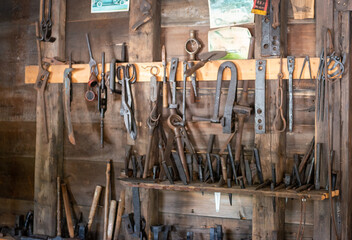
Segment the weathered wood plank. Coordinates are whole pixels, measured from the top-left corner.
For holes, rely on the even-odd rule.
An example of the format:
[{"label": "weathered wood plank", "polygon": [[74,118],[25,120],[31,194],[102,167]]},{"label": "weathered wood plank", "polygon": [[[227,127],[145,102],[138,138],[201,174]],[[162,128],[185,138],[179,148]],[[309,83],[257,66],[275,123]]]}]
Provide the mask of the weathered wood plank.
[{"label": "weathered wood plank", "polygon": [[4,197],[0,197],[0,224],[3,226],[10,226],[8,227],[14,226],[15,221],[17,215],[25,215],[28,211],[33,210],[34,203],[33,200],[24,200],[8,198]]},{"label": "weathered wood plank", "polygon": [[[231,60],[236,64],[238,75],[237,74],[238,80],[255,80],[255,60]],[[217,79],[217,74],[219,66],[225,61],[222,60],[218,60],[209,62],[202,68],[197,71],[197,81],[213,81]],[[141,63],[135,63],[138,77],[137,82],[150,82],[150,69],[146,66],[156,66],[160,69],[162,69],[162,62],[145,62]],[[72,74],[72,79],[73,83],[87,83],[89,78],[89,64],[77,64],[72,67],[76,69]],[[280,63],[279,59],[267,59],[266,80],[277,80],[277,75],[279,71]],[[64,69],[68,67],[68,65],[54,65],[49,68],[51,75],[48,82],[52,83],[63,83],[63,75]],[[35,83],[36,78],[38,71],[38,66],[26,66],[25,81],[27,84],[31,84]],[[295,58],[295,69],[293,73],[293,78],[298,80],[304,60],[304,58]],[[317,71],[319,63],[319,58],[311,58],[311,67],[313,75]],[[183,81],[183,67],[180,65],[177,70],[176,81]],[[305,68],[302,74],[302,79],[310,79],[308,68]],[[224,71],[223,80],[230,80],[230,71]],[[283,78],[288,80],[288,71],[286,67],[283,67]],[[159,81],[161,81],[162,71],[160,71],[157,75]],[[283,58],[283,66],[287,66],[287,60]],[[105,65],[108,72],[110,68],[109,64]],[[170,63],[168,63],[168,68],[167,72],[169,72]],[[99,63],[99,71],[101,71],[101,67]]]}]

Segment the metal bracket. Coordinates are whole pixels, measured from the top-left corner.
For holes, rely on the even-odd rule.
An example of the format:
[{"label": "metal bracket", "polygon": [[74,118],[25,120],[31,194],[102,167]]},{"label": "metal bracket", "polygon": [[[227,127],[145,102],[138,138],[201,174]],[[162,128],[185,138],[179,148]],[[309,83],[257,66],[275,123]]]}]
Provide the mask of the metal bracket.
[{"label": "metal bracket", "polygon": [[266,68],[266,60],[257,60],[256,63],[256,72],[255,93],[255,133],[258,134],[265,134],[266,129],[265,128],[265,110],[266,102],[265,104],[266,88],[265,82]]},{"label": "metal bracket", "polygon": [[280,47],[281,49],[280,40],[280,26],[276,27],[275,30],[272,26],[274,13],[273,15],[273,8],[271,4],[267,15],[262,17],[262,34],[261,51],[261,55],[264,56],[279,56],[280,54]]},{"label": "metal bracket", "polygon": [[288,56],[287,59],[287,63],[289,74],[288,84],[289,96],[289,132],[292,132],[293,130],[293,74],[295,63],[295,57],[293,56]]}]

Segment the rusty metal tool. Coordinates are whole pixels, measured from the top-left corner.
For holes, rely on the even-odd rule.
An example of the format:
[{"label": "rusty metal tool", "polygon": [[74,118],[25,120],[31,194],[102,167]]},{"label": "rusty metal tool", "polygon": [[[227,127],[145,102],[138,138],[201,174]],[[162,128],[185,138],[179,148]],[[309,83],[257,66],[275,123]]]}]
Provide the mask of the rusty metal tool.
[{"label": "rusty metal tool", "polygon": [[104,207],[104,226],[103,239],[106,240],[107,240],[108,219],[109,206],[109,202],[110,184],[110,176],[111,166],[111,162],[109,159],[107,163],[106,174],[106,183],[105,190]]},{"label": "rusty metal tool", "polygon": [[72,62],[71,55],[73,54],[70,54],[69,61],[69,68],[64,69],[64,86],[63,91],[64,95],[63,99],[64,103],[64,112],[67,128],[68,134],[68,138],[71,144],[75,145],[76,144],[72,124],[71,115],[71,111],[72,91],[72,71],[74,70],[72,67]]},{"label": "rusty metal tool", "polygon": [[294,154],[294,166],[293,164],[294,175],[296,178],[297,185],[300,187],[302,186],[302,183],[298,168],[299,163],[299,159],[298,154]]},{"label": "rusty metal tool", "polygon": [[314,149],[315,141],[315,137],[313,137],[312,142],[311,140],[310,146],[308,150],[302,160],[299,165],[299,172],[300,174],[303,170],[303,169],[307,162],[310,158],[311,155],[314,154]]},{"label": "rusty metal tool", "polygon": [[271,3],[273,11],[273,21],[272,26],[275,30],[278,26],[280,26],[279,12],[280,12],[279,6],[280,4],[280,0],[272,0]]},{"label": "rusty metal tool", "polygon": [[36,37],[41,41],[54,43],[53,42],[57,39],[51,36],[52,32],[52,21],[51,16],[52,4],[52,0],[49,0],[49,4],[47,12],[48,12],[48,18],[45,17],[46,8],[45,7],[45,0],[42,0],[41,10],[40,10],[42,14],[41,21],[41,37]]},{"label": "rusty metal tool", "polygon": [[212,133],[209,137],[207,148],[206,158],[207,162],[207,166],[209,171],[209,175],[212,182],[214,182],[215,181],[214,176],[213,170],[211,157],[211,153],[212,151],[215,138],[215,135],[213,134]]},{"label": "rusty metal tool", "polygon": [[255,161],[257,172],[258,178],[261,185],[262,183],[263,185],[264,181],[262,170],[260,158],[259,151],[255,146],[253,149],[253,150]]},{"label": "rusty metal tool", "polygon": [[[233,175],[232,177],[231,165],[229,157],[227,157],[227,177],[226,181],[227,183],[227,187],[230,188],[232,187],[232,179]],[[228,193],[229,198],[229,202],[232,207],[232,193]]]},{"label": "rusty metal tool", "polygon": [[87,230],[88,234],[90,234],[92,226],[93,221],[96,213],[97,207],[99,200],[102,189],[102,187],[98,185],[97,185],[95,189],[91,206],[88,219]]},{"label": "rusty metal tool", "polygon": [[186,158],[185,156],[183,144],[181,140],[182,137],[180,128],[183,126],[183,121],[181,117],[179,115],[175,114],[171,114],[168,119],[167,122],[168,126],[174,131],[177,145],[179,155],[180,155],[181,162],[186,176],[187,183],[189,183],[190,179],[190,175],[188,169]]},{"label": "rusty metal tool", "polygon": [[293,56],[289,56],[287,57],[287,61],[289,76],[288,82],[289,98],[289,107],[288,111],[289,117],[289,132],[292,132],[293,130],[293,73],[295,66],[295,57]]},{"label": "rusty metal tool", "polygon": [[90,60],[89,59],[89,64],[91,72],[91,73],[94,72],[95,76],[98,76],[99,72],[98,70],[97,63],[94,59],[93,56],[90,44],[89,36],[87,32],[86,35],[86,37],[88,48]]},{"label": "rusty metal tool", "polygon": [[308,65],[308,69],[310,77],[310,81],[313,82],[313,80],[311,72],[311,67],[310,60],[309,56],[305,56],[305,57],[302,67],[299,78],[298,83],[299,86],[302,77],[303,71],[305,67],[306,63]]},{"label": "rusty metal tool", "polygon": [[[270,4],[270,10],[269,10],[267,15],[262,18],[262,29],[261,50],[261,55],[264,56],[279,56],[280,54],[281,47],[280,43],[281,39],[281,33],[279,23],[279,7],[274,8],[273,4]],[[279,0],[272,0],[276,3]],[[275,10],[276,12],[273,11]]]},{"label": "rusty metal tool", "polygon": [[102,55],[102,65],[101,80],[100,85],[98,91],[98,110],[100,113],[100,143],[102,149],[104,146],[104,121],[105,113],[107,109],[107,88],[105,84],[105,52],[103,52]]},{"label": "rusty metal tool", "polygon": [[140,7],[140,11],[143,15],[143,17],[139,20],[132,26],[132,30],[134,31],[138,30],[138,28],[152,19],[152,14],[150,10],[151,10],[151,5],[148,1],[144,0],[142,0]]},{"label": "rusty metal tool", "polygon": [[[190,76],[191,80],[192,90],[190,92],[190,101],[191,103],[195,103],[195,100],[197,96],[198,98],[197,87],[196,73],[195,72]],[[188,69],[192,68],[194,66],[194,62],[188,62]]]},{"label": "rusty metal tool", "polygon": [[231,144],[229,143],[227,144],[228,158],[230,162],[233,175],[233,177],[235,180],[236,184],[238,184],[237,177],[238,177],[237,174],[237,167],[233,157]]},{"label": "rusty metal tool", "polygon": [[178,106],[176,98],[176,77],[178,62],[179,61],[178,58],[172,58],[171,63],[170,69],[169,80],[171,91],[171,104],[169,104],[169,108],[171,109],[175,109],[179,107]]},{"label": "rusty metal tool", "polygon": [[109,215],[108,220],[107,239],[108,240],[112,240],[114,227],[115,223],[116,209],[117,204],[116,200],[111,200],[110,205]]},{"label": "rusty metal tool", "polygon": [[[236,113],[238,120],[238,128],[236,137],[235,154],[235,162],[239,164],[240,163],[240,159],[242,147],[242,137],[245,119],[250,115],[252,109],[249,105],[248,100],[248,81],[243,81],[243,89],[241,98],[239,102],[233,107],[233,111]],[[242,176],[245,177],[245,168],[244,164],[240,164],[241,172]]]},{"label": "rusty metal tool", "polygon": [[187,185],[188,183],[184,168],[183,169],[183,165],[181,161],[180,156],[178,153],[179,152],[172,152],[172,156],[175,162],[175,163],[179,177],[184,185]]},{"label": "rusty metal tool", "polygon": [[113,240],[118,240],[118,236],[120,231],[121,225],[122,216],[124,211],[125,205],[125,190],[122,190],[120,193],[120,198],[119,198],[117,214],[116,218],[114,234]]},{"label": "rusty metal tool", "polygon": [[48,69],[51,65],[45,62],[43,64],[42,59],[41,53],[40,40],[38,39],[39,33],[39,24],[40,23],[36,22],[36,27],[37,45],[38,63],[39,69],[36,81],[34,88],[37,90],[39,103],[39,107],[41,112],[43,123],[43,134],[44,140],[47,144],[48,140],[48,130],[46,114],[45,93],[46,88],[48,81],[50,73]]},{"label": "rusty metal tool", "polygon": [[183,64],[183,81],[182,98],[182,118],[184,126],[186,123],[186,83],[187,77],[185,73],[185,70],[186,72],[188,66],[188,62],[186,61],[184,61]]},{"label": "rusty metal tool", "polygon": [[226,56],[227,52],[225,51],[211,51],[213,52],[209,52],[203,53],[199,55],[200,61],[195,65],[192,68],[188,69],[185,73],[187,77],[191,76],[194,73],[199,69],[203,67],[208,61],[221,59],[222,58]]},{"label": "rusty metal tool", "polygon": [[67,226],[69,233],[70,238],[74,238],[74,231],[72,219],[72,214],[69,199],[67,191],[67,187],[65,183],[63,184],[61,184],[62,193],[63,197],[65,210],[66,216]]},{"label": "rusty metal tool", "polygon": [[162,63],[164,72],[163,73],[163,93],[162,91],[163,99],[163,108],[167,108],[168,106],[168,91],[167,78],[166,74],[167,70],[166,53],[165,46],[164,44],[162,47]]},{"label": "rusty metal tool", "polygon": [[196,60],[196,54],[198,53],[202,46],[200,42],[196,39],[195,32],[195,30],[190,30],[189,37],[185,43],[185,49],[186,51],[189,55],[189,60],[192,61]]}]

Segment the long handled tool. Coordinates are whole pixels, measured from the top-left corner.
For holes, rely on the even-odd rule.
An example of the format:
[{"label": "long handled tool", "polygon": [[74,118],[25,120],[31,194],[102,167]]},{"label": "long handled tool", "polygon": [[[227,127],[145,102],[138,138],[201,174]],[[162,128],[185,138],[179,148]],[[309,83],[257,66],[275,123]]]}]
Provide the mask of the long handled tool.
[{"label": "long handled tool", "polygon": [[116,219],[115,225],[114,238],[112,239],[117,240],[118,240],[118,237],[121,226],[122,216],[124,211],[125,205],[125,190],[122,190],[120,193],[120,197],[118,207]]},{"label": "long handled tool", "polygon": [[61,204],[60,187],[60,177],[57,177],[57,236],[51,240],[62,240],[63,238],[61,236]]},{"label": "long handled tool", "polygon": [[117,206],[116,200],[111,200],[110,207],[109,215],[109,219],[107,233],[107,239],[110,240],[112,239],[115,222],[116,210],[116,204]]},{"label": "long handled tool", "polygon": [[67,225],[69,233],[70,238],[74,238],[74,231],[72,219],[72,215],[70,205],[67,191],[67,187],[66,184],[61,184],[62,193],[63,197],[65,210],[66,216]]},{"label": "long handled tool", "polygon": [[107,236],[108,220],[109,201],[109,197],[110,183],[110,178],[111,162],[109,159],[107,163],[106,175],[106,179],[105,194],[104,214],[104,230],[103,239],[106,240],[107,240]]},{"label": "long handled tool", "polygon": [[96,186],[95,190],[91,207],[89,214],[88,221],[87,232],[90,233],[92,225],[95,215],[97,208],[97,207],[99,200],[102,188],[103,187],[99,186],[100,185]]}]

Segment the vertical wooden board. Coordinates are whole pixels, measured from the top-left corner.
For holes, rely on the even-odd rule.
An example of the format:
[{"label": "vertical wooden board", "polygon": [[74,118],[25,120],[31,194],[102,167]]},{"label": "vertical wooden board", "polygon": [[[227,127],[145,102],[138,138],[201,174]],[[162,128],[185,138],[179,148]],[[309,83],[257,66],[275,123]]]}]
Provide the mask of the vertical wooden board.
[{"label": "vertical wooden board", "polygon": [[296,57],[303,57],[307,56],[314,57],[316,56],[315,46],[316,38],[315,26],[314,22],[309,24],[289,24],[287,27],[287,55],[292,55]]},{"label": "vertical wooden board", "polygon": [[330,209],[328,200],[324,200],[326,201],[315,201],[314,204],[314,236],[313,234],[314,239],[330,239],[331,235],[330,226]]},{"label": "vertical wooden board", "polygon": [[1,198],[0,196],[0,225],[3,226],[13,226],[16,220],[16,216],[21,215],[25,215],[28,211],[33,210],[33,200],[23,200],[7,198]]}]

